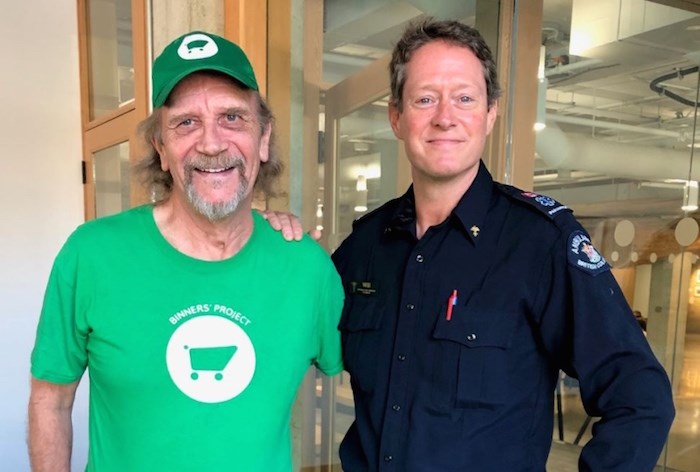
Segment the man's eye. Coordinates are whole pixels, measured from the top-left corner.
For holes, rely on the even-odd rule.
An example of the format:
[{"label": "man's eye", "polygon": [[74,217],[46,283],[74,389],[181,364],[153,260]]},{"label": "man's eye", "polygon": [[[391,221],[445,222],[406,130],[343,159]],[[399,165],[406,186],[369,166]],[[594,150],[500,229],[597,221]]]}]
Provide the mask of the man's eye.
[{"label": "man's eye", "polygon": [[226,114],[226,116],[225,117],[228,122],[232,122],[237,121],[240,117],[236,114]]},{"label": "man's eye", "polygon": [[460,96],[459,99],[460,102],[463,103],[468,103],[472,102],[472,101],[471,97],[467,96]]},{"label": "man's eye", "polygon": [[433,101],[430,98],[426,97],[422,97],[418,99],[418,103],[423,104],[429,104]]},{"label": "man's eye", "polygon": [[189,118],[182,120],[179,124],[179,126],[190,126],[193,124],[193,120]]}]

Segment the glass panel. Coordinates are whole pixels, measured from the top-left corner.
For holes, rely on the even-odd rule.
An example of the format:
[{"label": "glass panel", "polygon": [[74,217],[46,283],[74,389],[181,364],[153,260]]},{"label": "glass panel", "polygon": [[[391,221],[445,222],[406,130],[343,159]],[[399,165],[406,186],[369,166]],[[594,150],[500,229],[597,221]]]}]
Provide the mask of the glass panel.
[{"label": "glass panel", "polygon": [[341,118],[339,122],[340,141],[337,151],[337,189],[336,224],[339,241],[345,238],[351,231],[353,221],[367,212],[373,210],[406,189],[397,189],[397,174],[398,150],[397,141],[389,125],[387,118],[388,97],[363,106],[359,109]]},{"label": "glass panel", "polygon": [[129,168],[129,143],[125,142],[99,151],[93,154],[93,172],[95,192],[95,199],[96,217],[117,213],[130,207]]},{"label": "glass panel", "polygon": [[131,0],[87,0],[88,20],[88,58],[90,103],[90,119],[93,120],[133,100],[134,96]]},{"label": "glass panel", "polygon": [[[534,189],[567,204],[590,233],[598,250],[606,257],[631,307],[638,312],[640,329],[644,329],[652,349],[671,377],[677,412],[666,449],[658,463],[677,471],[695,471],[700,460],[698,417],[700,401],[700,287],[698,225],[698,184],[700,168],[693,160],[698,87],[697,46],[700,39],[700,15],[649,2],[591,2],[583,0],[544,0],[540,98],[535,166]],[[557,403],[553,454],[561,450],[567,467],[575,468],[579,449],[591,438],[591,425],[598,419],[588,417],[582,408],[577,381],[563,376],[556,393]]]}]

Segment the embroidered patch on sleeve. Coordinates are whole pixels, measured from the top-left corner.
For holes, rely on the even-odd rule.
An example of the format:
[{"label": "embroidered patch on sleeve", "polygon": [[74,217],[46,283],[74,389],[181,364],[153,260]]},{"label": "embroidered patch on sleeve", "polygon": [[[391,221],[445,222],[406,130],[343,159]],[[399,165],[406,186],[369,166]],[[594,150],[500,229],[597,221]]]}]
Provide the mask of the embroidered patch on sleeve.
[{"label": "embroidered patch on sleeve", "polygon": [[551,216],[553,216],[557,213],[563,210],[568,210],[568,207],[558,202],[552,198],[544,195],[540,195],[532,192],[522,192],[521,194],[524,200],[527,201],[529,200],[542,211]]},{"label": "embroidered patch on sleeve", "polygon": [[589,237],[583,231],[575,230],[569,237],[567,250],[569,263],[583,271],[592,275],[596,275],[609,269],[610,267],[606,260],[597,250],[593,245]]}]

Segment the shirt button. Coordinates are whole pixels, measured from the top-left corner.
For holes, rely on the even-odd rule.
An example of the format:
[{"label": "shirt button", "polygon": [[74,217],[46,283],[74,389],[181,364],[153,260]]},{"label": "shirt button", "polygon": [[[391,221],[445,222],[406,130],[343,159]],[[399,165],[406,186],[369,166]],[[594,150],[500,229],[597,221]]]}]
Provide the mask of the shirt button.
[{"label": "shirt button", "polygon": [[476,340],[477,337],[476,334],[472,333],[473,334],[469,334],[466,339],[469,341],[473,341]]},{"label": "shirt button", "polygon": [[393,460],[393,456],[389,455],[385,455],[384,457],[384,461],[387,462],[391,462]]},{"label": "shirt button", "polygon": [[392,407],[393,411],[396,411],[397,412],[401,410],[401,406],[397,404],[394,404]]},{"label": "shirt button", "polygon": [[404,361],[406,360],[406,356],[402,354],[399,354],[397,357],[398,360],[400,361]]},{"label": "shirt button", "polygon": [[406,306],[407,309],[409,310],[413,310],[415,309],[415,305],[410,303],[409,302]]},{"label": "shirt button", "polygon": [[424,261],[424,257],[420,254],[416,256],[416,261],[420,263],[422,263]]}]

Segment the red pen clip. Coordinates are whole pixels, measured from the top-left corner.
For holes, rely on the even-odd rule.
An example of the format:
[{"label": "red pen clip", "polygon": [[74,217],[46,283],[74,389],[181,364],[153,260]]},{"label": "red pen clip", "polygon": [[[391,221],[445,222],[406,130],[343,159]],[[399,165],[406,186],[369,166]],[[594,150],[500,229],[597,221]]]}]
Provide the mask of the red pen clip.
[{"label": "red pen clip", "polygon": [[449,321],[451,320],[453,308],[457,303],[457,297],[458,297],[456,288],[454,289],[448,300],[448,302],[446,314],[446,320]]}]

